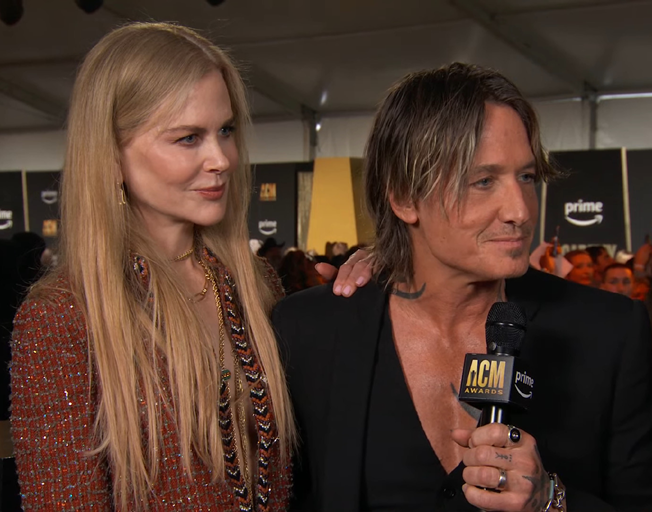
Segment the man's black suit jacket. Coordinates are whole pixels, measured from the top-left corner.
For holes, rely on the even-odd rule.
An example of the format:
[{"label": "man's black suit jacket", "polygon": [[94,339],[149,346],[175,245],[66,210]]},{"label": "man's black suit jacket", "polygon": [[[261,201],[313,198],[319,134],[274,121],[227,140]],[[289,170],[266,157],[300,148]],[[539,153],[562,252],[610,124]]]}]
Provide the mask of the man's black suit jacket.
[{"label": "man's black suit jacket", "polygon": [[[531,269],[523,277],[507,281],[507,299],[522,304],[528,315],[528,330],[521,357],[528,361],[536,381],[535,402],[529,412],[512,416],[511,422],[536,437],[545,469],[558,473],[568,489],[568,503],[570,511],[652,510],[652,337],[648,318],[642,303],[614,294],[578,285]],[[349,298],[334,296],[330,286],[323,286],[292,295],[278,304],[273,314],[301,438],[299,452],[295,461],[295,510],[339,512],[359,511],[365,426],[376,347],[387,295],[374,281]],[[433,506],[433,510],[456,510],[454,506]]]}]

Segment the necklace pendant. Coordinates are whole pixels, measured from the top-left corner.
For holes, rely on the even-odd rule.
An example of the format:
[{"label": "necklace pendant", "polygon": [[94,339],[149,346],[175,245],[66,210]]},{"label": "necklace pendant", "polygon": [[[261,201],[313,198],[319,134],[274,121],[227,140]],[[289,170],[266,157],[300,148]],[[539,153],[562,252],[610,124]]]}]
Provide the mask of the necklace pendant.
[{"label": "necklace pendant", "polygon": [[228,381],[231,377],[231,371],[227,369],[223,369],[221,372],[222,381]]}]

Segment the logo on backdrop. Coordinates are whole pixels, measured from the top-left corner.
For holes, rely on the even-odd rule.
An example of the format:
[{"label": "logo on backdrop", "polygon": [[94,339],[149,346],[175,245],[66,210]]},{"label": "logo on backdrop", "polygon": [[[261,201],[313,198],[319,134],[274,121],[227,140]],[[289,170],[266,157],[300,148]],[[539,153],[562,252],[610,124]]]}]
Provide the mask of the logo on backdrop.
[{"label": "logo on backdrop", "polygon": [[55,219],[48,219],[43,221],[42,229],[42,233],[44,237],[56,237],[58,233],[58,221]]},{"label": "logo on backdrop", "polygon": [[[597,224],[601,224],[604,218],[603,211],[604,206],[602,202],[584,202],[581,198],[576,202],[567,202],[564,204],[565,220],[573,225],[581,227],[585,227]],[[571,215],[579,214],[585,213],[594,214],[592,218],[586,219],[578,219]]]},{"label": "logo on backdrop", "polygon": [[277,197],[276,188],[276,183],[262,183],[260,187],[260,193],[259,197],[260,201],[276,201]]},{"label": "logo on backdrop", "polygon": [[260,233],[265,234],[263,235],[269,236],[277,233],[277,221],[273,221],[265,219],[267,220],[262,220],[258,222],[258,226]]},{"label": "logo on backdrop", "polygon": [[44,203],[50,205],[56,203],[58,200],[58,191],[54,190],[43,190],[45,191],[41,191],[41,198]]},{"label": "logo on backdrop", "polygon": [[0,230],[10,229],[13,225],[13,211],[7,210],[0,210]]}]

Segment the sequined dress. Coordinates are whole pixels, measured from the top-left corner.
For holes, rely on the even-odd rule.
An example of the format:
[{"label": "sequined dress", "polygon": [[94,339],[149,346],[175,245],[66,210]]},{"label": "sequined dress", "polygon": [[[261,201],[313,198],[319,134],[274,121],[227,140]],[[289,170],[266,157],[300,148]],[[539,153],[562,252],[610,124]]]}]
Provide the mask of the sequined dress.
[{"label": "sequined dress", "polygon": [[[49,511],[114,510],[110,469],[105,457],[87,455],[94,448],[93,427],[96,415],[98,391],[96,374],[89,363],[87,332],[83,316],[63,277],[55,286],[59,290],[46,301],[28,301],[19,309],[14,328],[12,374],[12,432],[24,509]],[[223,294],[226,316],[244,372],[249,383],[258,439],[257,447],[258,469],[255,492],[243,498],[241,491],[242,477],[238,467],[225,460],[225,480],[211,484],[211,473],[196,456],[192,458],[193,482],[184,474],[177,433],[168,415],[164,414],[159,475],[146,505],[151,510],[224,511],[279,511],[287,509],[291,484],[290,464],[282,465],[273,412],[260,365],[244,334],[235,287],[228,271],[215,258],[209,258]],[[221,433],[226,454],[229,433],[228,428]],[[147,266],[138,262],[142,273]]]}]

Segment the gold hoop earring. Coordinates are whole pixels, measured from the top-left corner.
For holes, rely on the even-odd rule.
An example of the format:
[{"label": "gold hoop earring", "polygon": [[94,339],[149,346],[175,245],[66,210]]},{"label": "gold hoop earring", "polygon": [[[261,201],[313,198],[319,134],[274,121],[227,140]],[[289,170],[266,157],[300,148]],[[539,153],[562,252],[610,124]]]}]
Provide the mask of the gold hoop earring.
[{"label": "gold hoop earring", "polygon": [[119,199],[119,205],[122,206],[126,205],[127,203],[125,191],[124,183],[119,183],[120,194]]}]

